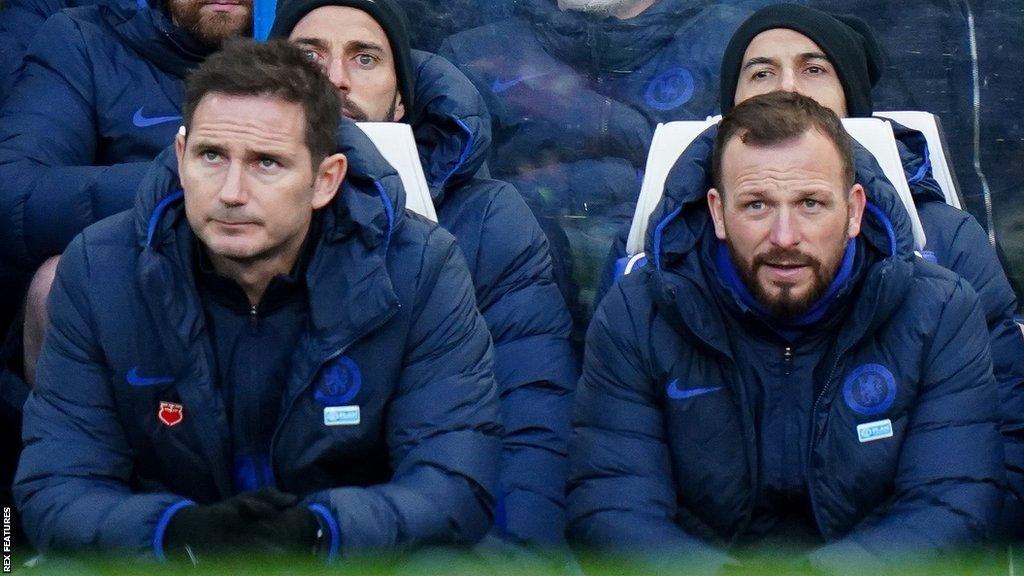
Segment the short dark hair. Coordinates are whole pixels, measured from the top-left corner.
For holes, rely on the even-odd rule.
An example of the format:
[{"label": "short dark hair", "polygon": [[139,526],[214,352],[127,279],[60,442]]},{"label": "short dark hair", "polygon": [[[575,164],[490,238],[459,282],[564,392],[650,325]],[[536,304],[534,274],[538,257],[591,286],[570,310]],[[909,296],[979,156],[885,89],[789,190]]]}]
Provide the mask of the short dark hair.
[{"label": "short dark hair", "polygon": [[852,187],[855,181],[855,172],[852,141],[834,112],[809,98],[793,92],[776,91],[747,99],[730,110],[722,119],[716,137],[712,163],[713,184],[720,194],[724,194],[722,178],[722,160],[725,147],[734,137],[738,137],[744,144],[761,147],[784,142],[798,137],[810,130],[816,130],[832,142],[840,156],[842,164],[842,176],[846,188]]},{"label": "short dark hair", "polygon": [[318,66],[307,58],[301,50],[284,40],[276,40],[260,43],[246,39],[232,39],[219,51],[211,55],[186,77],[183,116],[186,132],[191,128],[192,117],[201,100],[209,93],[218,93],[235,96],[272,96],[301,105],[305,116],[305,139],[315,167],[335,150],[335,136],[341,117],[339,98],[334,88]]}]

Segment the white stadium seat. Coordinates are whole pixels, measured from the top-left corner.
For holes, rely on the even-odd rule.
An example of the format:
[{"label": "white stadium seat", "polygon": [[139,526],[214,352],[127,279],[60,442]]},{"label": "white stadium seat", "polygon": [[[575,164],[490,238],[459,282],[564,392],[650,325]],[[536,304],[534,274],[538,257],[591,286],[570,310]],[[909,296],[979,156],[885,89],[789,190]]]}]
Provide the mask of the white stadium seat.
[{"label": "white stadium seat", "polygon": [[876,117],[890,119],[902,125],[920,132],[924,135],[927,143],[929,160],[931,164],[932,174],[938,183],[943,192],[946,203],[963,210],[961,199],[949,158],[946,152],[945,141],[937,117],[931,113],[918,111],[890,111],[874,113]]},{"label": "white stadium seat", "polygon": [[892,183],[910,216],[916,249],[921,251],[926,243],[924,231],[917,213],[905,175],[891,124],[888,121],[876,118],[848,118],[843,120],[843,124],[848,133],[873,155],[878,162],[888,180]]},{"label": "white stadium seat", "polygon": [[357,126],[367,135],[387,162],[395,168],[401,179],[406,195],[406,209],[437,223],[437,215],[420,161],[412,130],[408,124],[387,122],[358,122]]}]

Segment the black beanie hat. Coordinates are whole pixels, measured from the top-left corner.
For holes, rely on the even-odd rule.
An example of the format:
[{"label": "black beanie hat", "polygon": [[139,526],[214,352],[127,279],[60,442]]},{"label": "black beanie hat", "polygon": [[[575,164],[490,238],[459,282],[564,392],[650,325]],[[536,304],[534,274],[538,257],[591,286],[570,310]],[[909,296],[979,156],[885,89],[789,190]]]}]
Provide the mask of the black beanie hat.
[{"label": "black beanie hat", "polygon": [[758,34],[771,29],[790,29],[805,35],[821,48],[835,68],[844,91],[848,115],[852,117],[870,117],[873,111],[871,89],[877,83],[884,66],[884,54],[871,29],[865,22],[853,16],[833,15],[811,8],[795,4],[778,4],[762,8],[743,22],[731,38],[723,57],[720,76],[720,102],[723,115],[734,106],[735,94],[744,54],[749,44]]},{"label": "black beanie hat", "polygon": [[318,8],[326,6],[342,6],[356,8],[369,14],[383,29],[389,41],[394,58],[398,89],[407,114],[413,110],[414,78],[408,25],[404,10],[393,0],[280,0],[269,38],[287,38],[297,23],[308,13]]}]

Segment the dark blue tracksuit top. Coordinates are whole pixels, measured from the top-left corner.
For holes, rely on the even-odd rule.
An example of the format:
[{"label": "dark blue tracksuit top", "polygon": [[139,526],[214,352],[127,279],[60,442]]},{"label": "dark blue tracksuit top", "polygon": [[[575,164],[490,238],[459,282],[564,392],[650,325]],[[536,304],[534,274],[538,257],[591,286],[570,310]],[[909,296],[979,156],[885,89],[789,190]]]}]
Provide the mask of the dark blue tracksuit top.
[{"label": "dark blue tracksuit top", "polygon": [[248,297],[238,284],[216,272],[205,252],[197,243],[194,251],[196,282],[213,345],[216,385],[223,399],[229,426],[234,491],[238,493],[275,485],[269,457],[271,441],[277,425],[284,388],[291,365],[291,354],[308,321],[308,309],[304,276],[310,248],[306,243],[300,258],[291,274],[278,276],[272,279],[257,304],[250,304]]},{"label": "dark blue tracksuit top", "polygon": [[737,364],[752,409],[757,441],[760,476],[749,526],[737,538],[738,542],[768,546],[781,543],[788,547],[821,543],[822,539],[816,528],[807,483],[809,445],[812,433],[812,406],[822,387],[815,382],[815,374],[826,360],[830,338],[849,309],[851,289],[861,280],[872,260],[862,241],[849,241],[834,279],[822,297],[803,316],[788,320],[775,319],[760,305],[740,278],[724,244],[709,236],[703,239],[702,258],[707,268],[715,272],[708,290],[727,312],[721,316],[728,333],[745,335],[732,340],[736,357],[758,360]]}]

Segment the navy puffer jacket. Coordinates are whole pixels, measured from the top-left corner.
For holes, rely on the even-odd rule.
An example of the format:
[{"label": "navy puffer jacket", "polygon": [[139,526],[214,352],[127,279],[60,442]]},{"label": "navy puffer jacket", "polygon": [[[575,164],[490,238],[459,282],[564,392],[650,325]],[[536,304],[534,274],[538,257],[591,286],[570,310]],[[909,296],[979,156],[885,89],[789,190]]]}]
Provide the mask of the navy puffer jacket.
[{"label": "navy puffer jacket", "polygon": [[138,4],[137,0],[11,0],[5,3],[0,14],[0,104],[10,91],[21,67],[23,57],[38,30],[49,16],[66,9],[95,4],[101,2],[112,2]]},{"label": "navy puffer jacket", "polygon": [[[1024,394],[1024,337],[1019,326],[1014,320],[1017,301],[996,253],[981,226],[973,216],[946,203],[941,189],[933,177],[927,143],[922,133],[892,122],[905,173],[927,242],[922,254],[924,258],[958,274],[968,281],[978,295],[989,331],[994,375],[999,389],[1001,429],[1005,442],[1007,478],[1010,488],[1003,514],[1005,530],[1018,535],[1024,528]],[[605,287],[599,294],[604,295],[613,280],[614,263],[624,256],[628,229],[623,228],[605,268]]]},{"label": "navy puffer jacket", "polygon": [[1011,489],[1004,512],[1007,530],[1020,535],[1024,529],[1024,336],[1014,318],[1017,300],[997,255],[984,229],[970,213],[946,204],[942,192],[932,176],[929,150],[924,136],[919,132],[893,123],[905,171],[927,241],[923,253],[924,257],[962,276],[978,294],[989,330],[994,372],[999,391],[999,403],[1006,454],[1007,479]]},{"label": "navy puffer jacket", "polygon": [[72,238],[89,224],[133,206],[135,194],[150,161],[171,143],[180,124],[183,77],[207,55],[207,50],[160,11],[125,3],[111,2],[68,10],[55,15],[40,27],[25,57],[23,70],[0,111],[0,281],[30,274],[44,259],[62,252]]},{"label": "navy puffer jacket", "polygon": [[[872,158],[858,149],[858,178],[869,194],[859,245],[871,256],[815,375],[816,399],[812,407],[809,464],[804,474],[814,519],[825,545],[811,554],[811,562],[824,569],[861,568],[887,558],[894,549],[932,551],[981,541],[990,536],[1000,511],[1004,481],[1003,448],[998,430],[997,395],[983,314],[974,291],[965,280],[914,255],[909,218]],[[686,151],[670,175],[665,198],[652,217],[646,246],[652,263],[617,282],[602,302],[590,329],[570,448],[569,530],[577,540],[596,546],[702,553],[712,570],[724,560],[717,549],[728,546],[749,527],[759,480],[756,426],[737,363],[751,360],[734,357],[749,335],[725,330],[724,314],[733,314],[710,289],[719,280],[706,264],[703,245],[714,235],[705,199],[713,138],[701,138]],[[883,430],[889,424],[893,436],[865,440],[860,430]]]},{"label": "navy puffer jacket", "polygon": [[[337,198],[325,209],[306,277],[310,326],[296,344],[279,421],[269,451],[276,487],[297,494],[329,524],[333,546],[342,554],[361,550],[407,548],[425,544],[476,542],[492,525],[501,437],[500,414],[492,370],[492,349],[485,324],[477,313],[469,273],[450,233],[402,210],[404,195],[398,176],[353,124],[341,126],[342,151],[349,157],[349,172]],[[24,449],[14,490],[29,536],[41,549],[120,550],[161,555],[162,533],[175,508],[190,500],[204,505],[231,496],[228,419],[214,380],[212,348],[192,273],[193,235],[187,224],[170,151],[155,162],[135,208],[92,226],[76,238],[62,259],[51,299],[51,326],[40,361],[38,382],[25,406]],[[161,401],[182,405],[182,423],[169,428],[157,420]]]},{"label": "navy puffer jacket", "polygon": [[567,448],[573,392],[578,374],[577,362],[569,340],[571,325],[569,315],[553,276],[547,241],[529,208],[511,184],[477,176],[485,160],[491,141],[489,116],[480,95],[466,77],[444,58],[423,52],[414,52],[416,109],[410,114],[422,163],[440,224],[455,236],[469,266],[480,311],[486,321],[494,343],[496,380],[500,391],[505,430],[497,529],[515,539],[548,546],[564,541],[564,488],[567,471]]}]

